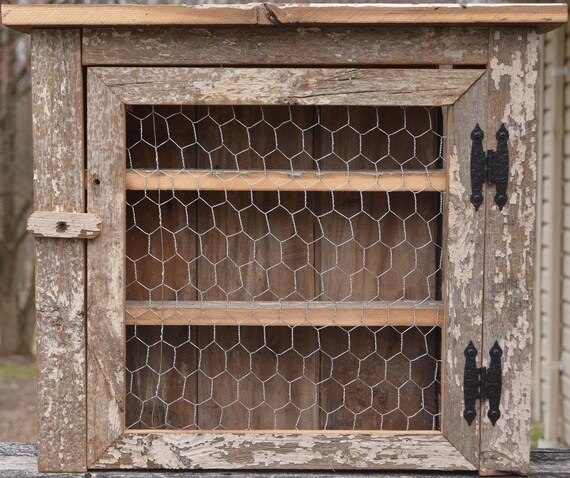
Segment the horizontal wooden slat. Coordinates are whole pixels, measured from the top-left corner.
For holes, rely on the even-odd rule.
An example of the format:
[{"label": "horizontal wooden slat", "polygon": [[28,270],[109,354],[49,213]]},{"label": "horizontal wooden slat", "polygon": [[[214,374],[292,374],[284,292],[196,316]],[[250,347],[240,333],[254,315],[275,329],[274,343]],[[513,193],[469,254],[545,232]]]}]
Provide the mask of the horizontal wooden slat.
[{"label": "horizontal wooden slat", "polygon": [[493,4],[484,5],[432,4],[423,5],[397,4],[301,4],[279,5],[254,3],[242,5],[194,5],[190,6],[172,5],[122,5],[118,6],[104,5],[3,5],[2,10],[2,23],[25,32],[34,27],[124,26],[141,25],[180,26],[185,25],[241,25],[366,24],[398,25],[403,24],[447,24],[514,25],[559,26],[567,21],[567,7],[563,4],[527,4],[515,5]]},{"label": "horizontal wooden slat", "polygon": [[374,192],[381,191],[446,191],[447,177],[445,170],[435,170],[428,172],[383,171],[378,174],[364,171],[354,171],[349,174],[336,171],[321,172],[305,171],[293,173],[286,171],[252,171],[242,172],[232,171],[188,170],[172,171],[164,170],[156,171],[128,170],[126,174],[126,189],[131,190],[179,190],[188,191],[192,190],[263,191],[366,191]]},{"label": "horizontal wooden slat", "polygon": [[125,433],[94,463],[94,468],[147,468],[222,469],[259,468],[264,470],[278,467],[288,469],[350,469],[471,470],[475,469],[442,435],[431,433],[376,433],[370,434],[346,433],[330,433],[321,431],[310,433],[283,433],[275,432],[266,434],[222,433],[191,434],[187,433]]},{"label": "horizontal wooden slat", "polygon": [[360,325],[373,326],[389,325],[394,326],[434,326],[443,324],[443,307],[441,302],[417,302],[409,301],[393,304],[386,302],[349,303],[319,302],[276,302],[266,301],[253,303],[249,302],[223,301],[199,302],[165,302],[150,306],[147,302],[127,301],[126,306],[125,321],[127,325],[242,325],[257,326],[261,325],[290,326],[296,325],[307,326],[356,326]]},{"label": "horizontal wooden slat", "polygon": [[[230,27],[204,28],[127,28],[85,29],[83,33],[82,61],[86,65],[153,65],[201,66],[240,65],[299,65],[322,66],[345,65],[431,65],[448,64],[485,65],[488,60],[488,32],[486,27],[471,28],[459,27],[389,27],[373,26],[351,27],[327,26],[307,28],[291,27],[274,28],[260,27]],[[403,53],[402,45],[414,45]]]},{"label": "horizontal wooden slat", "polygon": [[92,239],[98,236],[101,231],[101,220],[97,215],[86,213],[57,212],[35,211],[29,218],[27,224],[27,231],[37,237],[66,238]]},{"label": "horizontal wooden slat", "polygon": [[136,68],[132,67],[118,68],[104,68],[96,67],[91,69],[125,104],[143,104],[240,105],[244,104],[255,105],[261,104],[403,106],[426,105],[439,106],[452,104],[484,73],[482,69],[376,69],[274,68]]}]

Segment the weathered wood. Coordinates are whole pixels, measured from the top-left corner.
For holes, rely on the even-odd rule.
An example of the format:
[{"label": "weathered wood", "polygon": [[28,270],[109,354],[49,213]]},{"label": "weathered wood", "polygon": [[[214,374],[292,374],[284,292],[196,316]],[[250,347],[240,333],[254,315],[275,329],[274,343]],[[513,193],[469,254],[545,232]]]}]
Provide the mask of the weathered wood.
[{"label": "weathered wood", "polygon": [[87,255],[87,333],[88,355],[87,368],[89,392],[87,403],[88,426],[87,435],[88,464],[93,463],[115,440],[124,429],[125,332],[123,323],[125,286],[124,274],[125,254],[125,193],[124,188],[125,154],[125,137],[121,132],[125,130],[124,106],[120,99],[95,75],[88,71],[87,78],[88,93],[87,98],[87,211],[98,215],[106,225],[97,240],[88,242]]},{"label": "weathered wood", "polygon": [[441,4],[413,5],[407,4],[343,4],[337,5],[315,4],[301,4],[279,5],[253,3],[242,5],[192,5],[188,6],[140,5],[123,5],[119,6],[99,5],[78,6],[66,5],[49,6],[43,5],[3,5],[2,10],[2,22],[6,25],[26,32],[32,27],[47,27],[152,25],[170,26],[193,25],[268,25],[297,24],[381,24],[385,25],[410,24],[435,24],[534,25],[553,29],[567,21],[567,5],[553,4],[504,5],[498,4],[477,5]]},{"label": "weathered wood", "polygon": [[283,434],[277,433],[255,434],[198,434],[188,433],[146,434],[126,433],[95,463],[94,468],[161,468],[248,469],[280,467],[291,469],[310,469],[319,468],[339,470],[344,469],[407,469],[470,470],[474,469],[452,445],[437,433],[401,434],[348,434],[322,432],[313,434]]},{"label": "weathered wood", "polygon": [[101,221],[99,217],[94,214],[82,213],[35,211],[29,218],[27,224],[27,232],[39,237],[66,238],[92,239],[98,236],[101,230]]},{"label": "weathered wood", "polygon": [[[371,65],[450,64],[485,65],[488,58],[488,36],[486,28],[428,27],[416,27],[402,26],[397,28],[385,27],[310,27],[304,28],[284,26],[280,28],[253,27],[175,28],[83,29],[83,65],[151,66],[166,65],[188,66],[253,65],[276,65],[283,64],[316,66],[345,65]],[[414,44],[414,48],[410,49],[403,55],[401,46],[406,44]]]},{"label": "weathered wood", "polygon": [[408,4],[396,5],[384,5],[380,4],[372,5],[362,4],[338,5],[316,4],[305,5],[295,4],[276,5],[268,4],[267,8],[275,18],[274,23],[283,24],[321,24],[338,23],[365,24],[394,24],[398,23],[417,24],[467,24],[472,25],[483,24],[518,25],[522,24],[540,26],[553,29],[567,22],[567,5],[549,5],[545,9],[543,4],[532,4],[524,5],[525,8],[517,8],[513,5],[489,4],[441,4],[413,5]]},{"label": "weathered wood", "polygon": [[494,428],[486,415],[488,408],[485,404],[481,409],[481,451],[480,474],[511,472],[524,474],[528,472],[530,440],[531,352],[534,282],[536,152],[537,134],[536,115],[539,37],[534,30],[522,29],[496,30],[490,32],[489,82],[487,96],[488,106],[485,131],[487,145],[496,143],[495,134],[503,122],[509,133],[510,172],[508,190],[509,200],[501,212],[494,202],[495,188],[487,188],[485,198],[487,225],[485,240],[484,336],[480,353],[488,361],[488,352],[497,340],[502,349],[502,378],[501,417]]},{"label": "weathered wood", "polygon": [[296,172],[273,170],[262,171],[248,170],[235,171],[211,170],[190,170],[170,171],[161,169],[155,171],[131,170],[126,173],[126,188],[132,190],[148,190],[175,191],[179,190],[224,191],[362,191],[370,192],[431,191],[445,191],[447,187],[447,176],[445,171],[432,171],[428,172],[416,171],[405,172],[399,171],[383,171],[379,174],[365,171],[336,172],[332,171],[294,171]]},{"label": "weathered wood", "polygon": [[[469,199],[471,179],[470,170],[471,131],[477,122],[485,118],[488,103],[484,100],[487,90],[487,76],[485,75],[452,107],[447,120],[448,141],[447,146],[449,192],[446,209],[445,270],[445,300],[447,304],[446,324],[444,328],[443,341],[442,428],[444,436],[474,465],[478,467],[479,459],[480,412],[470,427],[463,417],[463,388],[464,350],[471,340],[480,351],[482,336],[483,276],[484,252],[485,216],[483,208],[476,212]],[[480,363],[484,354],[480,353],[476,360]]]},{"label": "weathered wood", "polygon": [[[37,238],[36,243],[36,296],[39,431],[38,466],[41,471],[80,471],[86,469],[85,442],[86,438],[85,315],[85,246],[82,240],[61,241],[50,238]],[[34,154],[34,206],[36,210],[51,211],[63,210],[84,213],[84,184],[83,79],[81,67],[80,30],[49,30],[35,30],[32,39],[32,79]]]},{"label": "weathered wood", "polygon": [[[53,478],[53,474],[37,472],[36,444],[20,443],[0,443],[0,478]],[[530,466],[529,477],[543,478],[547,476],[551,478],[567,478],[567,472],[570,467],[570,450],[560,449],[540,449],[531,451],[530,456],[531,462]],[[211,478],[220,476],[246,478],[306,478],[307,471],[275,471],[270,473],[266,470],[256,471],[235,470],[231,471],[204,471],[194,470],[191,475],[196,478]],[[92,470],[89,475],[94,478],[187,478],[189,472],[168,470],[164,471],[154,471],[118,470],[102,471]],[[318,471],[313,470],[310,475],[316,478],[369,478],[371,473],[364,471]],[[412,471],[382,471],[382,478],[441,478],[441,471],[424,471],[420,474]],[[452,478],[478,477],[477,473],[461,471],[456,473],[448,471],[444,476]],[[85,478],[83,473],[66,473],[65,478]],[[503,475],[504,478],[515,478],[516,475]]]},{"label": "weathered wood", "polygon": [[132,67],[116,68],[95,67],[90,70],[127,104],[230,104],[234,105],[257,104],[326,105],[406,106],[421,105],[439,106],[453,104],[485,71],[477,69],[444,70],[440,69],[375,69],[273,68],[269,69],[251,68],[136,68]]},{"label": "weathered wood", "polygon": [[442,304],[437,302],[401,302],[394,304],[387,302],[338,303],[330,302],[272,302],[268,301],[248,302],[181,302],[175,303],[161,302],[155,303],[127,301],[125,320],[128,325],[214,325],[239,325],[338,326],[402,326],[406,325],[425,326],[441,325],[443,321]]}]

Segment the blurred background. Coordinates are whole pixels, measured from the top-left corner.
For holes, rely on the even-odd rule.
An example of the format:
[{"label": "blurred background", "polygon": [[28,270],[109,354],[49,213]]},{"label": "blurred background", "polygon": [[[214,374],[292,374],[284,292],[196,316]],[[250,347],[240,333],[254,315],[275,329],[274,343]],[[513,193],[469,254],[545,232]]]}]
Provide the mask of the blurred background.
[{"label": "blurred background", "polygon": [[[542,63],[539,82],[539,148],[536,271],[533,360],[533,418],[532,443],[534,447],[570,447],[570,27],[566,26],[542,36]],[[32,156],[29,36],[0,27],[0,441],[36,441],[35,374],[35,337],[33,241],[25,232],[25,224],[32,207]],[[176,4],[201,3],[249,3],[249,1],[221,0],[192,2],[177,0],[126,0],[42,1],[8,0],[1,3],[70,3],[83,4],[106,3]],[[409,1],[384,3],[422,3]],[[452,3],[432,0],[428,3]],[[497,1],[467,3],[502,3]],[[317,3],[336,3],[322,0]]]}]

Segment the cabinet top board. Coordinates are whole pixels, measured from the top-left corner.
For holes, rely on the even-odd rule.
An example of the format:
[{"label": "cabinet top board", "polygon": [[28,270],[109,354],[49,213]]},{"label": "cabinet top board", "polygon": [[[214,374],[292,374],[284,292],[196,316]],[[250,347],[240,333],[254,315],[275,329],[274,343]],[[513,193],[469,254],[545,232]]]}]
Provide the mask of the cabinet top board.
[{"label": "cabinet top board", "polygon": [[136,26],[244,25],[325,25],[329,24],[376,25],[535,25],[541,33],[553,29],[567,22],[567,4],[473,4],[469,5],[449,4],[285,4],[252,3],[231,5],[5,5],[1,7],[2,24],[17,30],[28,32],[33,28],[59,27]]}]

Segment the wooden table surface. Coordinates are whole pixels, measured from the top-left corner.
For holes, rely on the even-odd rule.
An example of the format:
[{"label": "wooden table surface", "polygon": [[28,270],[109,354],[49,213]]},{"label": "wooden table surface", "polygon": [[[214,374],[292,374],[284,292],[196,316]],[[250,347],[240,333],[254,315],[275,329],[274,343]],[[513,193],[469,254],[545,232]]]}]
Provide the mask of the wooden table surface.
[{"label": "wooden table surface", "polygon": [[[374,477],[391,478],[410,478],[414,477],[429,478],[475,477],[477,473],[465,472],[459,473],[425,472],[420,473],[408,472],[381,472],[377,473],[369,472],[334,473],[328,472],[317,473],[313,472],[255,471],[251,472],[241,471],[212,471],[202,472],[198,471],[188,472],[159,471],[155,472],[121,471],[93,471],[86,473],[59,474],[53,473],[38,473],[36,463],[36,444],[8,443],[0,443],[0,478],[74,478],[78,477],[87,478],[192,478],[234,477],[247,478],[337,478],[341,477],[352,478],[370,478]],[[531,467],[530,476],[544,478],[570,478],[570,449],[540,449],[531,451]]]}]

